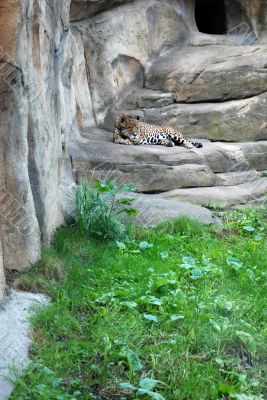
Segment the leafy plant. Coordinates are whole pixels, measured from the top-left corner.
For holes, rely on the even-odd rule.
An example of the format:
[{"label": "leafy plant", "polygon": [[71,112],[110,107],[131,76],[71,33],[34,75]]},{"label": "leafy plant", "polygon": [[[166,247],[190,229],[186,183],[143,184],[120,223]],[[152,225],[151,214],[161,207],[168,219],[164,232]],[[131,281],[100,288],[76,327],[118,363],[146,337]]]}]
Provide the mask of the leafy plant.
[{"label": "leafy plant", "polygon": [[[19,377],[16,381],[16,387],[20,390],[24,391],[25,395],[29,398],[33,398],[37,400],[42,400],[46,399],[53,400],[75,400],[80,399],[81,392],[78,390],[74,390],[72,395],[66,392],[68,391],[64,387],[64,379],[57,377],[54,371],[43,365],[40,363],[36,362],[31,364],[30,364],[25,373],[25,378],[30,380],[34,386],[34,397],[32,391],[28,384]],[[33,381],[33,375],[35,379]]]},{"label": "leafy plant", "polygon": [[147,241],[143,241],[139,243],[139,248],[142,250],[149,249],[153,247],[153,244],[147,242]]},{"label": "leafy plant", "polygon": [[152,379],[145,377],[147,378],[144,378],[140,379],[138,386],[135,386],[129,383],[124,383],[120,384],[120,388],[130,393],[135,393],[135,395],[140,396],[146,396],[146,398],[157,400],[165,400],[165,398],[161,395],[159,393],[155,392],[155,388],[161,383],[157,380]]},{"label": "leafy plant", "polygon": [[121,196],[126,192],[133,191],[135,187],[131,184],[118,185],[115,181],[102,180],[97,182],[94,184],[83,184],[78,187],[76,194],[76,218],[77,224],[91,236],[98,237],[109,240],[116,240],[119,242],[122,240],[128,239],[129,234],[129,230],[126,222],[125,215],[131,217],[136,216],[137,210],[132,207],[133,198]]}]

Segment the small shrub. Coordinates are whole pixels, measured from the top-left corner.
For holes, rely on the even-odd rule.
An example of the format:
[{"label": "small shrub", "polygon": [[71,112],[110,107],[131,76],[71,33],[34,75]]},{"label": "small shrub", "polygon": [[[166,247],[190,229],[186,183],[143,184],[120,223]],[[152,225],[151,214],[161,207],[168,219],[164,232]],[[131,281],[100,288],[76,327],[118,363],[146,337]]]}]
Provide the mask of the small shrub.
[{"label": "small shrub", "polygon": [[127,198],[122,196],[123,193],[134,190],[134,186],[131,184],[117,185],[115,181],[100,180],[93,184],[83,184],[77,189],[76,196],[76,218],[77,224],[91,236],[98,237],[109,240],[125,240],[129,239],[129,231],[125,215],[127,215],[131,217],[136,215],[137,211],[131,207],[134,198]]}]

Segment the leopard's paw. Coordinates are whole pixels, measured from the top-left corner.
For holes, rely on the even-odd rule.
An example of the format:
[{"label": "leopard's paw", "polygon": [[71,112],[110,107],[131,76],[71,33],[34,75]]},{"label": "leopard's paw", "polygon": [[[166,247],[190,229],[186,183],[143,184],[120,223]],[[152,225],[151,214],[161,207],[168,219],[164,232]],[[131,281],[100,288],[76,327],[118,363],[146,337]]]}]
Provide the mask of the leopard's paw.
[{"label": "leopard's paw", "polygon": [[192,149],[194,147],[192,143],[187,143],[189,144],[185,144],[184,147],[188,149]]},{"label": "leopard's paw", "polygon": [[175,143],[173,141],[169,140],[170,141],[166,141],[164,145],[164,146],[169,147],[174,147],[175,145]]}]

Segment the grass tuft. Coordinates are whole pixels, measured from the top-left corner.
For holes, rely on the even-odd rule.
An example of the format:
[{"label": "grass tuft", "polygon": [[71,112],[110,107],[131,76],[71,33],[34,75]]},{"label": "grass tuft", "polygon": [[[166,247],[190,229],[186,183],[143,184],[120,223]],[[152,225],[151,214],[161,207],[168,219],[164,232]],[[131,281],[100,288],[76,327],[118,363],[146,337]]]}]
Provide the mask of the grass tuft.
[{"label": "grass tuft", "polygon": [[124,217],[125,215],[132,216],[136,216],[136,210],[131,207],[133,200],[132,198],[122,197],[122,194],[133,190],[134,186],[130,184],[118,185],[113,181],[102,180],[92,184],[84,184],[78,187],[76,194],[76,214],[77,226],[82,230],[88,233],[89,236],[94,237],[100,237],[104,240],[125,240],[129,239],[129,228],[126,223]]}]

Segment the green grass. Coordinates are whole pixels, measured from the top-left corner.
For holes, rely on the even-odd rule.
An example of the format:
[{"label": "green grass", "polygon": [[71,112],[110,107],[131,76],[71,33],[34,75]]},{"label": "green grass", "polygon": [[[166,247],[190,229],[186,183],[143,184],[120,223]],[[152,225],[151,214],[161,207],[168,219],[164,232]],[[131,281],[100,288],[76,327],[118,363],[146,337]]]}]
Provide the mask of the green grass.
[{"label": "green grass", "polygon": [[17,379],[12,400],[117,399],[195,400],[224,399],[254,400],[266,398],[266,299],[266,224],[264,212],[251,209],[224,215],[224,226],[208,227],[183,219],[151,230],[137,229],[134,241],[113,243],[90,239],[75,226],[59,229],[55,236],[53,246],[44,253],[43,260],[20,278],[17,284],[25,290],[45,291],[52,299],[50,306],[38,310],[33,318],[31,363],[22,377]]}]

